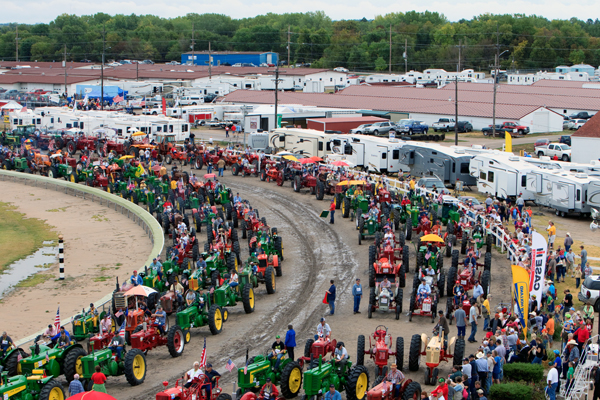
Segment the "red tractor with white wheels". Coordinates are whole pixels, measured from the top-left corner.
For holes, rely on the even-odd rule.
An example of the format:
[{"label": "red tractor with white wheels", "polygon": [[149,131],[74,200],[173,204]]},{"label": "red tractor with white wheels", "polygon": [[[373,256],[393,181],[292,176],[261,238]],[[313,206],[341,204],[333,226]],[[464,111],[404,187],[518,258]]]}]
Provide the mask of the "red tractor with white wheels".
[{"label": "red tractor with white wheels", "polygon": [[421,360],[421,356],[425,356],[425,364],[426,368],[425,375],[425,385],[433,385],[437,384],[439,373],[438,365],[442,362],[452,362],[452,365],[461,365],[465,350],[465,342],[463,338],[452,337],[449,341],[445,339],[441,329],[435,329],[433,338],[429,339],[426,334],[414,334],[411,339],[409,354],[408,366],[410,371],[415,372],[419,370]]},{"label": "red tractor with white wheels", "polygon": [[167,346],[169,352],[172,357],[179,357],[183,352],[185,345],[185,341],[182,329],[176,325],[172,326],[168,331],[161,335],[157,324],[153,323],[148,324],[144,323],[143,325],[139,325],[130,336],[131,343],[131,347],[138,349],[145,353],[150,350],[160,346]]},{"label": "red tractor with white wheels", "polygon": [[[186,388],[184,385],[183,378],[177,380],[174,387],[168,388],[168,381],[164,381],[163,383],[165,390],[156,394],[156,400],[232,400],[232,396],[222,392],[222,388],[218,385],[219,377],[217,377],[213,383],[206,375],[203,374],[198,377],[193,379],[190,387]],[[207,387],[210,387],[210,397],[208,394]]]},{"label": "red tractor with white wheels", "polygon": [[373,334],[369,336],[369,347],[365,350],[366,344],[365,335],[359,335],[357,345],[357,361],[356,365],[364,365],[365,354],[374,360],[378,377],[387,375],[387,367],[390,357],[395,356],[395,362],[399,370],[403,371],[404,349],[404,341],[402,337],[397,337],[396,342],[394,347],[392,336],[388,332],[388,328],[382,325],[378,325]]},{"label": "red tractor with white wheels", "polygon": [[277,165],[274,160],[266,165],[264,169],[261,169],[260,173],[260,177],[261,181],[266,181],[270,182],[272,180],[276,182],[278,186],[282,186],[285,180],[284,173],[283,169]]},{"label": "red tractor with white wheels", "polygon": [[397,397],[395,395],[395,391],[392,383],[388,381],[382,382],[383,377],[379,377],[380,382],[376,381],[374,385],[367,393],[367,400],[420,400],[422,391],[421,386],[418,382],[415,382],[410,379],[406,379],[402,384]]},{"label": "red tractor with white wheels", "polygon": [[297,361],[299,362],[301,368],[303,369],[305,362],[307,366],[313,360],[318,360],[320,356],[324,359],[326,355],[330,354],[333,355],[337,345],[337,341],[335,339],[331,339],[328,335],[327,337],[320,336],[316,341],[312,339],[308,339],[306,342],[304,352],[304,356],[299,358]]}]

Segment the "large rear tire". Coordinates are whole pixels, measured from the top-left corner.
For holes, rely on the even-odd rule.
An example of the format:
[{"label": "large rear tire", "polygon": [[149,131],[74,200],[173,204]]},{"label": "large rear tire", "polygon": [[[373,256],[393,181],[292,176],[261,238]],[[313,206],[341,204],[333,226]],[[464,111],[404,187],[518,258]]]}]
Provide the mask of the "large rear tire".
[{"label": "large rear tire", "polygon": [[369,376],[367,368],[363,364],[355,367],[350,370],[346,387],[346,396],[347,400],[364,400],[367,396],[367,392],[369,385]]},{"label": "large rear tire", "polygon": [[81,363],[81,358],[86,356],[87,352],[82,348],[78,347],[74,347],[69,350],[65,357],[64,366],[64,375],[68,382],[70,382],[74,379],[74,375],[77,374],[83,375],[83,371]]},{"label": "large rear tire", "polygon": [[221,309],[218,305],[214,304],[209,308],[208,315],[208,325],[212,335],[217,335],[222,331],[223,319],[223,313]]},{"label": "large rear tire", "polygon": [[[454,362],[457,363],[461,362],[461,360],[463,360],[465,352],[465,342],[464,338],[458,338],[455,343],[454,353],[453,358]],[[461,365],[459,364],[454,364],[457,365]]]},{"label": "large rear tire", "polygon": [[302,386],[302,378],[303,376],[302,369],[297,361],[292,361],[287,364],[284,368],[281,375],[281,380],[280,384],[281,390],[282,395],[287,399],[293,398],[297,396]]},{"label": "large rear tire", "polygon": [[276,285],[275,272],[274,267],[270,266],[266,268],[265,273],[265,284],[267,292],[267,294],[274,294],[276,291]]},{"label": "large rear tire", "polygon": [[411,339],[409,354],[408,367],[410,371],[414,372],[419,370],[421,351],[421,336],[418,334],[414,334]]},{"label": "large rear tire", "polygon": [[403,395],[402,400],[405,400],[420,399],[422,390],[420,384],[417,382],[412,381],[414,382],[409,383],[406,388]]},{"label": "large rear tire", "polygon": [[66,398],[64,389],[62,385],[55,379],[50,379],[44,386],[40,392],[39,396],[39,400],[63,400]]},{"label": "large rear tire", "polygon": [[124,370],[126,378],[128,382],[131,386],[136,386],[143,383],[145,379],[146,375],[146,361],[144,353],[138,349],[130,349],[127,353],[125,357],[124,366]]},{"label": "large rear tire", "polygon": [[396,340],[396,362],[398,370],[403,371],[404,369],[404,341],[403,337],[397,337]]},{"label": "large rear tire", "polygon": [[182,330],[178,325],[173,325],[169,330],[167,338],[167,347],[169,352],[172,357],[177,357],[181,356],[184,350],[185,344],[185,338],[184,334]]},{"label": "large rear tire", "polygon": [[307,339],[306,344],[305,342],[304,357],[309,358],[310,358],[311,354],[312,345],[314,342],[314,340],[312,339]]},{"label": "large rear tire", "polygon": [[254,292],[253,288],[249,285],[246,285],[243,290],[242,295],[242,301],[245,313],[251,313],[254,311],[255,301]]},{"label": "large rear tire", "polygon": [[8,372],[9,376],[14,376],[19,374],[19,353],[23,359],[27,357],[26,352],[20,348],[17,348],[16,351],[12,352],[9,357],[8,356],[5,363],[6,369]]},{"label": "large rear tire", "polygon": [[364,365],[364,357],[365,341],[365,337],[364,335],[360,335],[358,336],[357,349],[357,364],[355,365]]}]

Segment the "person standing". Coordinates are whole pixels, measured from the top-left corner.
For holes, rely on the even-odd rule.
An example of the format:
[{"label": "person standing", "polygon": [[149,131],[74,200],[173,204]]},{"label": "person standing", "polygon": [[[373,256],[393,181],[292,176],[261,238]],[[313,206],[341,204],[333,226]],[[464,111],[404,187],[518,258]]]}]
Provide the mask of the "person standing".
[{"label": "person standing", "polygon": [[334,384],[330,384],[330,389],[324,396],[324,400],[341,400],[341,394],[335,389],[335,385]]},{"label": "person standing", "polygon": [[572,279],[574,276],[574,263],[575,255],[572,248],[569,248],[567,252],[565,254],[565,258],[566,274],[569,274],[569,271]]},{"label": "person standing", "polygon": [[101,369],[99,365],[96,365],[94,374],[92,374],[91,379],[93,383],[93,385],[92,390],[98,392],[106,393],[105,383],[107,379],[105,375],[101,372]]},{"label": "person standing", "polygon": [[548,236],[548,244],[550,249],[554,249],[554,243],[556,235],[556,228],[553,222],[554,221],[549,221],[549,225],[546,230],[547,230]]},{"label": "person standing", "polygon": [[335,203],[335,199],[332,199],[330,205],[329,209],[330,215],[330,224],[334,224],[334,217],[336,205]]},{"label": "person standing", "polygon": [[549,251],[549,258],[547,266],[547,274],[550,280],[553,281],[555,280],[555,277],[554,277],[556,269],[556,265],[557,265],[555,256],[553,251]]},{"label": "person standing", "polygon": [[477,309],[475,306],[475,302],[472,298],[471,303],[471,307],[469,313],[469,322],[471,325],[471,333],[468,339],[469,343],[474,343],[476,342],[475,337],[475,335],[477,331]]},{"label": "person standing", "polygon": [[223,177],[223,173],[225,166],[225,160],[221,157],[217,163],[218,172],[218,176],[221,177]]},{"label": "person standing", "polygon": [[516,204],[517,207],[519,212],[519,215],[522,215],[522,210],[524,205],[524,201],[521,194],[519,194],[515,204]]},{"label": "person standing", "polygon": [[329,281],[331,285],[327,293],[327,301],[329,305],[330,311],[330,315],[334,315],[335,309],[336,289],[335,284],[334,286],[334,281],[333,279]]},{"label": "person standing", "polygon": [[466,335],[466,325],[468,321],[467,318],[466,313],[462,307],[458,308],[454,311],[454,317],[456,320],[456,325],[458,332],[458,337],[461,338],[462,336],[463,340]]},{"label": "person standing", "polygon": [[564,242],[565,251],[568,252],[573,244],[573,240],[569,232],[567,232],[565,237]]},{"label": "person standing", "polygon": [[586,251],[583,245],[581,245],[580,248],[581,249],[580,256],[581,260],[581,264],[580,268],[582,273],[585,271],[585,267],[587,262],[587,249]]},{"label": "person standing", "polygon": [[69,384],[69,395],[72,396],[76,395],[76,394],[85,392],[85,391],[82,384],[79,379],[80,378],[79,374],[75,374],[74,377],[73,381]]},{"label": "person standing", "polygon": [[600,369],[597,365],[593,369],[593,395],[592,400],[595,400],[600,399]]},{"label": "person standing", "polygon": [[549,372],[547,376],[547,383],[546,392],[550,400],[556,400],[556,391],[558,384],[559,378],[558,380],[558,372],[554,365],[553,365]]},{"label": "person standing", "polygon": [[284,344],[285,344],[288,353],[289,359],[294,360],[295,359],[294,354],[294,350],[296,346],[296,333],[291,324],[288,325],[288,330],[286,333]]},{"label": "person standing", "polygon": [[360,303],[362,296],[362,287],[360,283],[360,279],[358,278],[357,277],[356,282],[353,286],[352,290],[352,294],[354,299],[354,314],[360,313],[359,309]]}]

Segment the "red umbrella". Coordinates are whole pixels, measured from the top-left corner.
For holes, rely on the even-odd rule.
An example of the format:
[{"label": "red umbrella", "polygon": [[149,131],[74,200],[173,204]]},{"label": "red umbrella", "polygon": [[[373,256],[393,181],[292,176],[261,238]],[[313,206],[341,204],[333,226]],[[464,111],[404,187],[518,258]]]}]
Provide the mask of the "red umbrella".
[{"label": "red umbrella", "polygon": [[208,173],[210,174],[205,174],[204,177],[206,179],[211,179],[216,177],[217,176],[213,173]]},{"label": "red umbrella", "polygon": [[82,392],[67,398],[67,400],[117,400],[114,397],[106,393],[94,391],[92,390],[93,391]]},{"label": "red umbrella", "polygon": [[313,156],[309,158],[311,160],[315,162],[319,162],[323,161],[323,159],[317,156]]},{"label": "red umbrella", "polygon": [[312,164],[315,162],[309,158],[303,158],[298,161],[302,164]]},{"label": "red umbrella", "polygon": [[340,166],[347,167],[349,166],[346,162],[338,160],[338,161],[333,162],[332,165],[335,166]]}]

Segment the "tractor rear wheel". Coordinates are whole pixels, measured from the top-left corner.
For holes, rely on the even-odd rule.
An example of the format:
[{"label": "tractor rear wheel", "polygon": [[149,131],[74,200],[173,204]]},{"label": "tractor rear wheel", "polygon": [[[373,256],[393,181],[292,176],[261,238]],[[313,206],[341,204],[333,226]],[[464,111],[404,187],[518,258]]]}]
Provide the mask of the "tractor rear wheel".
[{"label": "tractor rear wheel", "polygon": [[267,175],[266,170],[262,170],[260,174],[260,180],[262,181],[266,181]]},{"label": "tractor rear wheel", "polygon": [[463,233],[463,236],[461,242],[461,254],[466,254],[467,244],[468,240],[466,236],[466,233]]},{"label": "tractor rear wheel", "polygon": [[346,388],[346,396],[347,400],[361,400],[366,398],[367,392],[369,385],[369,377],[367,368],[363,365],[359,365],[351,369],[349,374],[347,383]]},{"label": "tractor rear wheel", "polygon": [[481,276],[481,282],[484,292],[484,299],[487,299],[487,296],[489,292],[491,280],[491,271],[488,270],[484,270]]},{"label": "tractor rear wheel", "polygon": [[454,222],[449,220],[446,229],[447,233],[450,234],[454,234]]},{"label": "tractor rear wheel", "polygon": [[167,339],[167,347],[169,352],[172,357],[179,357],[183,353],[186,341],[185,340],[185,336],[182,330],[178,325],[174,325],[169,329]]},{"label": "tractor rear wheel", "polygon": [[287,399],[293,398],[297,396],[302,386],[302,380],[303,374],[301,369],[299,363],[295,361],[290,361],[284,368],[281,374],[280,385],[282,395]]},{"label": "tractor rear wheel", "polygon": [[491,253],[492,250],[493,238],[491,234],[488,234],[486,237],[486,251],[487,253]]},{"label": "tractor rear wheel", "polygon": [[19,375],[19,355],[21,355],[21,358],[26,358],[27,354],[21,348],[17,348],[16,351],[12,352],[6,360],[5,365],[10,377],[11,376]]},{"label": "tractor rear wheel", "polygon": [[417,254],[417,260],[416,265],[415,274],[418,274],[420,268],[423,266],[424,262],[424,253],[419,251]]},{"label": "tractor rear wheel", "polygon": [[218,305],[214,304],[208,309],[208,325],[212,335],[216,335],[221,332],[223,323],[222,310]]},{"label": "tractor rear wheel", "polygon": [[[285,260],[284,259],[282,243],[282,239],[279,235],[275,240],[275,249],[281,261]],[[280,266],[276,268],[277,277],[278,276],[282,276],[281,266]]]},{"label": "tractor rear wheel", "polygon": [[316,192],[316,199],[319,200],[323,200],[325,192],[325,185],[322,181],[318,180],[317,179],[317,184],[315,194]]},{"label": "tractor rear wheel", "polygon": [[442,267],[440,274],[438,285],[439,294],[440,298],[443,297],[444,293],[444,289],[446,285],[446,276],[444,271]]},{"label": "tractor rear wheel", "polygon": [[404,288],[406,285],[406,272],[407,272],[405,267],[404,264],[401,264],[399,272],[399,286],[400,288]]},{"label": "tractor rear wheel", "polygon": [[238,176],[240,171],[240,165],[238,164],[234,164],[232,167],[232,175],[234,176]]},{"label": "tractor rear wheel", "polygon": [[421,336],[418,334],[414,334],[411,339],[411,342],[409,351],[409,355],[408,366],[409,370],[413,372],[418,371],[420,363],[421,349]]},{"label": "tractor rear wheel", "polygon": [[396,362],[398,370],[403,371],[404,369],[404,341],[403,337],[397,337],[396,340]]},{"label": "tractor rear wheel", "polygon": [[404,248],[404,247],[406,243],[406,236],[405,232],[401,231],[400,230],[398,237],[398,239],[399,247]]},{"label": "tractor rear wheel", "polygon": [[492,256],[491,252],[486,252],[484,262],[484,271],[491,271],[492,257]]},{"label": "tractor rear wheel", "polygon": [[230,394],[226,393],[221,393],[217,398],[217,400],[232,400],[232,396]]},{"label": "tractor rear wheel", "polygon": [[195,160],[195,169],[201,170],[204,164],[202,156],[197,156]]},{"label": "tractor rear wheel", "polygon": [[408,240],[410,241],[412,237],[412,220],[410,216],[408,216],[407,219],[405,226],[405,234],[406,240]]},{"label": "tractor rear wheel", "polygon": [[246,285],[243,290],[242,295],[242,299],[244,310],[247,313],[252,313],[254,310],[255,304],[255,300],[253,288],[249,285]]},{"label": "tractor rear wheel", "polygon": [[241,224],[242,235],[242,239],[246,239],[247,237],[247,224],[246,220],[242,219]]},{"label": "tractor rear wheel", "polygon": [[447,299],[446,310],[445,316],[447,320],[450,325],[452,324],[453,314],[453,303],[454,299],[453,298],[449,296]]},{"label": "tractor rear wheel", "polygon": [[299,193],[302,187],[302,178],[299,174],[294,177],[294,181],[292,182],[294,191]]},{"label": "tractor rear wheel", "polygon": [[403,296],[403,289],[398,289],[398,293],[395,300],[396,302],[396,320],[400,319],[399,318],[400,313],[402,312]]},{"label": "tractor rear wheel", "polygon": [[274,294],[276,290],[276,284],[274,267],[270,266],[266,268],[265,273],[265,284],[267,292],[267,294]]},{"label": "tractor rear wheel", "polygon": [[464,338],[458,338],[455,343],[453,358],[456,362],[463,359],[464,358],[465,350],[465,342]]},{"label": "tractor rear wheel", "polygon": [[48,177],[56,179],[59,176],[58,171],[56,167],[50,167],[48,171]]},{"label": "tractor rear wheel", "polygon": [[71,172],[70,176],[69,176],[68,180],[73,183],[78,183],[79,179],[78,180],[78,176],[75,172]]},{"label": "tractor rear wheel", "polygon": [[[446,291],[446,293],[448,297],[452,297],[453,295],[453,288],[457,278],[457,270],[458,269],[453,266],[449,269],[447,280]],[[440,290],[441,291],[443,290],[443,286]]]},{"label": "tractor rear wheel", "polygon": [[64,390],[61,384],[55,379],[50,379],[43,387],[40,392],[39,396],[39,400],[63,400],[66,398]]},{"label": "tractor rear wheel", "polygon": [[344,218],[348,218],[350,214],[350,207],[351,207],[350,203],[350,199],[346,197],[344,197],[342,201],[342,206],[341,204],[342,212],[342,217]]},{"label": "tractor rear wheel", "polygon": [[451,268],[455,268],[458,269],[459,257],[459,251],[456,249],[455,248],[452,252],[451,263]]},{"label": "tractor rear wheel", "polygon": [[64,359],[64,375],[68,382],[71,382],[74,378],[75,374],[83,375],[83,370],[81,362],[81,358],[86,356],[87,352],[83,348],[79,347],[74,347],[69,350]]},{"label": "tractor rear wheel", "polygon": [[410,400],[414,399],[416,400],[421,399],[421,394],[422,390],[420,384],[417,382],[413,381],[407,385],[402,397],[402,400]]},{"label": "tractor rear wheel", "polygon": [[231,220],[232,218],[232,207],[231,203],[226,203],[225,206],[225,212],[226,220]]},{"label": "tractor rear wheel", "polygon": [[304,357],[309,358],[310,358],[311,354],[312,345],[314,342],[314,340],[312,339],[307,339],[306,344],[305,342]]},{"label": "tractor rear wheel", "polygon": [[146,375],[146,361],[144,353],[138,349],[130,349],[127,353],[125,357],[124,368],[125,375],[128,382],[131,386],[135,386],[143,383],[145,379]]},{"label": "tractor rear wheel", "polygon": [[360,335],[358,336],[357,347],[357,361],[356,365],[364,365],[364,357],[365,351],[364,353],[365,347],[365,337],[364,335]]}]

